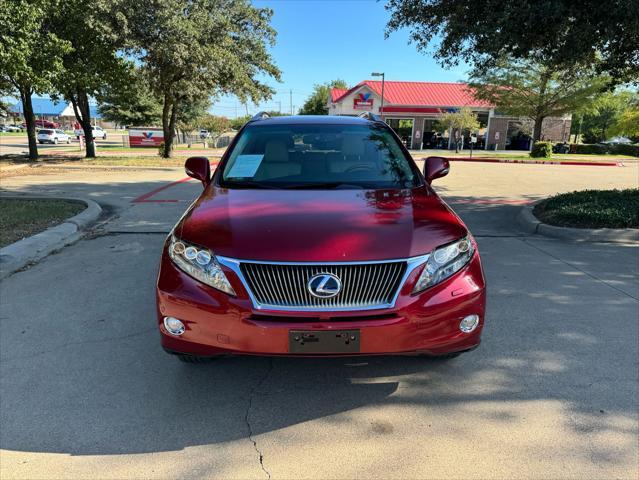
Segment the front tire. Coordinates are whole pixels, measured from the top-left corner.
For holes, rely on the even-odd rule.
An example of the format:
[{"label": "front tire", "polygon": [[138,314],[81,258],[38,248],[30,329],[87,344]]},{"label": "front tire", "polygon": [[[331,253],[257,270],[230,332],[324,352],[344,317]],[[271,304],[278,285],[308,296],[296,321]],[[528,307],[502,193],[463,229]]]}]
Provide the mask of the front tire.
[{"label": "front tire", "polygon": [[451,360],[460,356],[463,352],[453,352],[455,353],[451,353],[440,355],[439,355],[432,357],[436,360],[441,361],[446,361]]},{"label": "front tire", "polygon": [[53,144],[57,144],[58,143],[58,139],[56,138],[55,139],[54,137]]}]

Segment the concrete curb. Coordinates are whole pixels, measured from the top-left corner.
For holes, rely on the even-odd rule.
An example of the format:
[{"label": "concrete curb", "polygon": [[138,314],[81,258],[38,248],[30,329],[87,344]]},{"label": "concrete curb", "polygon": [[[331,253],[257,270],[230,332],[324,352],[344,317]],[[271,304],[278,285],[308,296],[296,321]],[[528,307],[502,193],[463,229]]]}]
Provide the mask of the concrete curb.
[{"label": "concrete curb", "polygon": [[27,265],[38,261],[55,251],[76,241],[81,238],[83,230],[98,219],[102,211],[101,207],[95,202],[86,198],[33,196],[1,195],[1,198],[64,200],[72,200],[84,203],[88,207],[80,213],[68,219],[62,223],[30,237],[26,238],[0,249],[0,279],[4,278],[21,269]]},{"label": "concrete curb", "polygon": [[597,229],[586,229],[563,227],[559,227],[543,223],[534,216],[533,211],[536,204],[541,201],[538,201],[531,204],[523,206],[517,217],[518,222],[524,231],[531,234],[538,234],[550,237],[579,242],[635,243],[639,245],[639,230],[635,229],[611,229],[607,228]]}]

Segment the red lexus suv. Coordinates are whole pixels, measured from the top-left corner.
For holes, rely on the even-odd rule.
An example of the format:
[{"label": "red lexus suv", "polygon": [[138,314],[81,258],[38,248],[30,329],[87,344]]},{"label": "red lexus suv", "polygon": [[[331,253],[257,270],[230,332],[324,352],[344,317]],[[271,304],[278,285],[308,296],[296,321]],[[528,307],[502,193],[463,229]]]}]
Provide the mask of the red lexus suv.
[{"label": "red lexus suv", "polygon": [[207,158],[193,157],[186,160],[186,174],[201,181],[205,189],[173,228],[164,245],[157,285],[157,315],[163,349],[186,362],[200,362],[219,355],[238,354],[305,356],[334,356],[390,354],[419,354],[449,358],[479,346],[485,311],[485,282],[476,242],[460,218],[435,194],[430,182],[449,173],[448,161],[438,156],[426,159],[423,175],[393,130],[370,113],[367,117],[301,116],[269,118],[260,114],[243,127],[225,153],[213,175]]}]

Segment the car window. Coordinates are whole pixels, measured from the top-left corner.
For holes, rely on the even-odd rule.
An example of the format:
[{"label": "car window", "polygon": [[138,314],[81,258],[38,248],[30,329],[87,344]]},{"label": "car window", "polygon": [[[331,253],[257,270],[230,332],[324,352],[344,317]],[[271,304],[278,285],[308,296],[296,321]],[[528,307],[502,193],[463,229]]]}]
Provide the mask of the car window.
[{"label": "car window", "polygon": [[54,133],[54,131],[52,130],[45,129],[41,129],[39,132],[39,133],[47,135],[50,135]]},{"label": "car window", "polygon": [[248,125],[242,132],[225,163],[219,185],[231,188],[380,188],[412,188],[420,185],[421,180],[415,165],[404,152],[388,127],[374,124],[366,125],[314,124],[294,125]]}]

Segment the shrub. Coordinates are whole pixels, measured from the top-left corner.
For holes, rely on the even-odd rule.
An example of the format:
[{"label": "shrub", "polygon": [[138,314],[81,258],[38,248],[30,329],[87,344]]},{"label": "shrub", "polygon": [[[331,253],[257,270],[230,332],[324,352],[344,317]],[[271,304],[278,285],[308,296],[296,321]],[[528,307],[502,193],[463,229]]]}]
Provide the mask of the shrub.
[{"label": "shrub", "polygon": [[539,141],[534,143],[533,147],[530,153],[530,157],[535,158],[550,158],[552,155],[552,146],[553,146],[552,142],[547,142]]},{"label": "shrub", "polygon": [[639,228],[639,189],[626,189],[624,190],[588,190],[556,195],[547,199],[535,206],[534,213],[542,222],[563,227],[592,228]]},{"label": "shrub", "polygon": [[634,156],[639,157],[639,145],[623,144],[610,145],[610,153],[614,153],[617,154]]},{"label": "shrub", "polygon": [[635,156],[639,156],[639,145],[619,144],[607,145],[609,144],[570,144],[570,153],[579,154],[596,154],[600,155],[607,154],[617,154]]},{"label": "shrub", "polygon": [[579,154],[604,154],[608,153],[608,147],[603,144],[571,144],[570,149],[570,153]]}]

